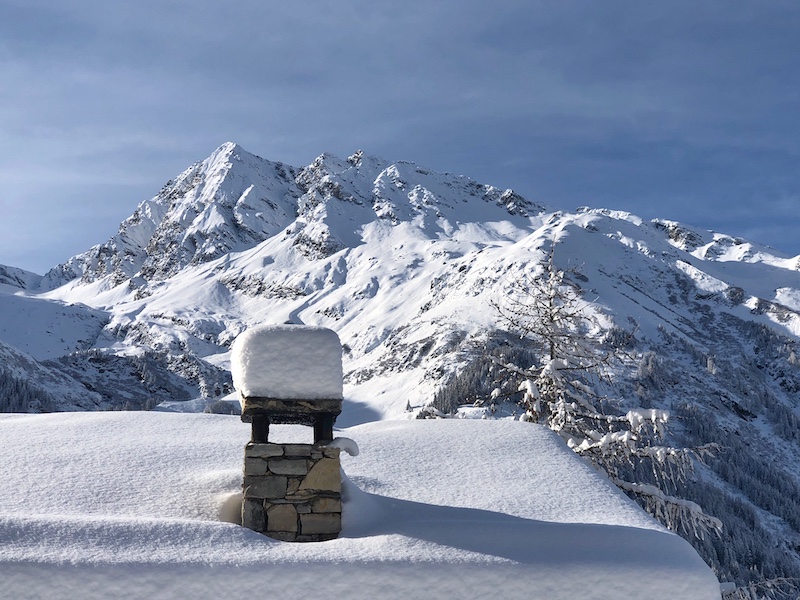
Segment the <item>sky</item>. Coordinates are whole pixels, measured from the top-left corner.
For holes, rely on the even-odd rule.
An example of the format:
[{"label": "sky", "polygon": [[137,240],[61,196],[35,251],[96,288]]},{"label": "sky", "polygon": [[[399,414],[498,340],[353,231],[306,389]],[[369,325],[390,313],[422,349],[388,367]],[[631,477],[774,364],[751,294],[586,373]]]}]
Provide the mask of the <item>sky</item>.
[{"label": "sky", "polygon": [[303,167],[325,151],[345,157],[360,149],[388,160],[409,160],[435,170],[459,173],[567,211],[583,205],[625,210],[647,219],[666,218],[771,245],[789,255],[800,255],[800,5],[794,0],[678,0],[667,2],[597,0],[436,0],[239,1],[127,0],[0,0],[0,263],[40,273],[110,237],[138,203],[155,195],[164,183],[229,140],[264,158]]}]

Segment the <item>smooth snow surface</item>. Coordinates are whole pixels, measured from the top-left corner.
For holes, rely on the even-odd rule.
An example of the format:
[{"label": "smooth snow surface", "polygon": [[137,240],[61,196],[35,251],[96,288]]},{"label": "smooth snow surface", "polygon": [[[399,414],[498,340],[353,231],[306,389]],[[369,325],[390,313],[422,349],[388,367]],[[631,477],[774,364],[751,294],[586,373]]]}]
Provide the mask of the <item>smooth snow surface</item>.
[{"label": "smooth snow surface", "polygon": [[342,348],[337,334],[329,328],[301,325],[264,325],[249,329],[236,338],[231,350],[231,370],[234,386],[243,397],[267,397],[285,399],[342,399]]},{"label": "smooth snow surface", "polygon": [[75,351],[91,347],[109,320],[108,314],[99,310],[92,309],[85,305],[45,300],[25,295],[8,294],[0,286],[0,340],[39,360],[51,359]]},{"label": "smooth snow surface", "polygon": [[[0,415],[0,453],[3,457],[3,484],[0,488],[0,596],[11,598],[220,598],[256,593],[273,598],[546,598],[551,599],[643,597],[686,600],[720,598],[716,578],[687,543],[663,529],[565,447],[554,434],[538,426],[511,421],[436,420],[374,422],[340,431],[361,448],[359,457],[342,456],[345,473],[343,535],[336,541],[312,544],[279,543],[227,521],[234,521],[239,499],[243,453],[250,429],[235,416],[153,413],[72,413],[41,415]],[[293,442],[307,434],[305,427],[275,426],[273,439]]]}]

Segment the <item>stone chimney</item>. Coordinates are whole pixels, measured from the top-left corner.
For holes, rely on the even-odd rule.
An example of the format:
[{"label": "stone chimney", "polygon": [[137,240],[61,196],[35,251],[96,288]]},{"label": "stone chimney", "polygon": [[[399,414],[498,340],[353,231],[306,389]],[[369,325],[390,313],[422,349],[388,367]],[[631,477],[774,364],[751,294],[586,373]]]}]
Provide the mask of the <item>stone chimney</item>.
[{"label": "stone chimney", "polygon": [[[341,482],[339,449],[328,445],[333,439],[333,425],[342,408],[342,352],[338,336],[330,329],[298,325],[258,326],[241,334],[233,345],[231,363],[234,385],[239,393],[242,405],[242,421],[252,423],[251,441],[245,446],[242,516],[242,525],[279,540],[305,542],[335,539],[341,531]],[[270,424],[300,424],[314,427],[314,444],[287,444],[268,441]]]}]

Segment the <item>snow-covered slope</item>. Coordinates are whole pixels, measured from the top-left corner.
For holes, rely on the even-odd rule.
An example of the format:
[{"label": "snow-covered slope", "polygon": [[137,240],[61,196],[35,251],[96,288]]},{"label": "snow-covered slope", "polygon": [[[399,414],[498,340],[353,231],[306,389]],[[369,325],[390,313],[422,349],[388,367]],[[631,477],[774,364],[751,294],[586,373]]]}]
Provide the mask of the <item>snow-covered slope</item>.
[{"label": "snow-covered slope", "polygon": [[18,268],[0,265],[0,290],[16,291],[38,287],[41,283],[42,277],[34,273]]},{"label": "snow-covered slope", "polygon": [[[719,582],[686,542],[659,527],[628,499],[563,446],[555,435],[541,427],[508,421],[417,421],[370,423],[341,432],[359,443],[361,454],[342,459],[346,475],[342,537],[326,543],[284,544],[229,523],[240,498],[243,447],[250,431],[237,417],[151,413],[0,415],[0,452],[9,466],[0,491],[0,571],[5,596],[17,598],[51,597],[210,598],[250,593],[279,598],[529,598],[570,599],[590,593],[593,599],[613,599],[635,592],[650,599],[718,599]],[[272,433],[281,439],[306,441],[307,432],[280,426]],[[436,461],[420,462],[420,451],[436,456]]]},{"label": "snow-covered slope", "polygon": [[[199,406],[230,393],[229,350],[232,340],[245,329],[261,323],[300,322],[334,328],[345,347],[345,425],[412,415],[431,402],[446,412],[463,403],[487,398],[486,357],[514,350],[518,342],[504,332],[490,304],[502,298],[512,282],[534,272],[555,243],[555,261],[581,289],[598,321],[592,335],[611,344],[619,332],[636,332],[605,390],[622,410],[643,405],[672,411],[671,442],[688,446],[717,441],[724,449],[683,493],[697,501],[726,523],[724,543],[706,540],[695,543],[726,577],[768,578],[800,573],[800,406],[800,371],[796,350],[800,327],[800,259],[740,239],[663,220],[645,221],[631,214],[591,207],[562,212],[462,176],[436,172],[408,162],[390,162],[358,152],[344,160],[325,153],[302,169],[263,160],[227,143],[143,202],[112,238],[48,272],[36,292],[8,288],[0,297],[1,315],[31,314],[28,323],[62,321],[66,335],[37,324],[30,339],[8,315],[0,338],[50,362],[93,389],[103,388],[103,399],[133,406],[146,406],[149,399],[202,397]],[[87,304],[105,324],[90,317],[91,332],[57,312]],[[150,361],[145,369],[130,362],[143,355]],[[133,384],[145,378],[148,389]]]},{"label": "snow-covered slope", "polygon": [[82,304],[74,304],[43,299],[27,295],[3,293],[0,289],[0,340],[14,346],[39,360],[44,360],[65,355],[78,350],[83,350],[95,347],[110,316],[105,311],[94,309]]},{"label": "snow-covered slope", "polygon": [[49,412],[55,410],[96,410],[110,406],[103,403],[100,395],[89,390],[83,385],[57,368],[52,368],[38,362],[32,357],[5,343],[0,340],[0,412]]}]

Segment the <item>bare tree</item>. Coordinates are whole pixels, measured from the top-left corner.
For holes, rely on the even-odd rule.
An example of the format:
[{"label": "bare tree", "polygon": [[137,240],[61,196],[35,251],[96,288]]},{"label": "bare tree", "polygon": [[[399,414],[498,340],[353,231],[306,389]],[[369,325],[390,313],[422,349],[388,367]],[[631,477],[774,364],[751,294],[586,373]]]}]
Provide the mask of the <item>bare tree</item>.
[{"label": "bare tree", "polygon": [[[656,409],[636,409],[610,414],[613,403],[595,393],[599,383],[610,381],[612,363],[626,360],[624,349],[631,341],[636,330],[621,336],[618,330],[609,343],[602,343],[601,328],[590,303],[583,299],[580,287],[566,276],[570,273],[556,267],[554,259],[556,243],[547,256],[528,276],[515,280],[501,298],[492,304],[506,327],[539,350],[541,361],[533,366],[520,365],[495,359],[506,376],[519,384],[515,391],[522,392],[523,420],[543,423],[560,435],[571,449],[587,459],[623,490],[638,497],[646,509],[671,529],[700,537],[708,530],[718,530],[722,524],[707,514],[696,504],[663,491],[673,488],[691,472],[695,461],[712,450],[712,445],[694,449],[677,448],[661,445],[670,413]],[[649,463],[656,485],[631,481],[627,478],[645,463]],[[494,402],[502,393],[498,388],[491,396]]]}]

